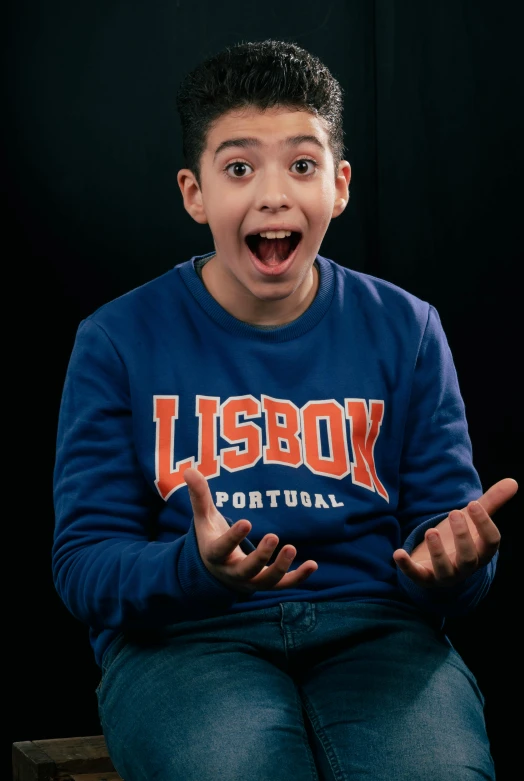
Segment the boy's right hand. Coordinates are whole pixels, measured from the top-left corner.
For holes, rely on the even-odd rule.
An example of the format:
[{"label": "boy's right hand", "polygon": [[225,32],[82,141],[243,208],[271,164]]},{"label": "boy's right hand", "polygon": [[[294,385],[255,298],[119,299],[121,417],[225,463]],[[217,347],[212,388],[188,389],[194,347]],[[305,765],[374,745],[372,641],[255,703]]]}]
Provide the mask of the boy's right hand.
[{"label": "boy's right hand", "polygon": [[266,566],[279,542],[277,535],[268,534],[261,540],[256,550],[247,555],[240,549],[239,544],[251,530],[251,523],[246,520],[239,520],[231,527],[216,508],[206,479],[196,468],[187,468],[183,475],[188,488],[193,511],[195,528],[200,555],[208,571],[216,578],[230,588],[245,594],[250,594],[258,590],[278,590],[297,586],[319,568],[314,560],[305,561],[297,570],[287,572],[296,554],[296,549],[291,545],[284,546],[272,565]]}]

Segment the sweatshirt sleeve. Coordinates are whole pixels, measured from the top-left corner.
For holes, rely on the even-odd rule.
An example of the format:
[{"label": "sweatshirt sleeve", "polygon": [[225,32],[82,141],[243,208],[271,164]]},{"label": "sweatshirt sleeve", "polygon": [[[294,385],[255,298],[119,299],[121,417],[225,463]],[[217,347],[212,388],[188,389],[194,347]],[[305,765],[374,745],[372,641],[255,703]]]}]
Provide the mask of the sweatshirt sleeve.
[{"label": "sweatshirt sleeve", "polygon": [[162,501],[148,484],[139,464],[134,445],[131,397],[126,367],[105,331],[88,318],[79,327],[66,374],[59,415],[53,487],[55,512],[55,525],[52,552],[52,570],[55,587],[62,601],[74,616],[94,629],[154,629],[177,621],[208,617],[225,612],[240,596],[224,585],[207,570],[200,556],[193,520],[187,533],[171,541],[154,541],[153,529]]},{"label": "sweatshirt sleeve", "polygon": [[[479,498],[483,492],[479,477],[472,461],[472,448],[466,420],[465,409],[451,352],[437,312],[431,305],[415,366],[401,459],[399,509],[397,515],[402,529],[402,547],[409,553],[422,541],[426,530],[437,525],[454,509],[462,509],[471,501]],[[487,565],[479,569],[463,582],[448,589],[441,588],[423,589],[398,570],[398,584],[419,607],[442,616],[457,616],[469,613],[487,593],[494,576],[498,554]]]}]

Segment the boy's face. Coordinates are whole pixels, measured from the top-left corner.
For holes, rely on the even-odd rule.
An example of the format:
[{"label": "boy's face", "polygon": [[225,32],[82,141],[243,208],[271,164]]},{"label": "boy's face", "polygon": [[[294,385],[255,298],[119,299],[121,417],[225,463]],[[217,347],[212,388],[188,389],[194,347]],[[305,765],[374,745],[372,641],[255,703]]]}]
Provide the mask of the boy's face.
[{"label": "boy's face", "polygon": [[[333,159],[324,122],[308,112],[280,107],[264,111],[255,108],[223,114],[209,131],[205,150],[201,159],[201,191],[190,169],[180,170],[177,177],[187,212],[198,222],[210,226],[216,252],[203,269],[203,280],[210,294],[233,316],[248,323],[263,325],[280,325],[295,319],[310,305],[318,288],[318,274],[313,264],[331,219],[341,214],[347,203],[351,169],[348,161],[342,161],[335,180]],[[247,243],[246,236],[281,227],[292,231],[291,240],[251,238]],[[242,146],[230,143],[240,139],[255,139]],[[295,141],[300,136],[312,136],[319,141],[305,140]],[[293,252],[296,236],[300,233],[300,241]]]}]

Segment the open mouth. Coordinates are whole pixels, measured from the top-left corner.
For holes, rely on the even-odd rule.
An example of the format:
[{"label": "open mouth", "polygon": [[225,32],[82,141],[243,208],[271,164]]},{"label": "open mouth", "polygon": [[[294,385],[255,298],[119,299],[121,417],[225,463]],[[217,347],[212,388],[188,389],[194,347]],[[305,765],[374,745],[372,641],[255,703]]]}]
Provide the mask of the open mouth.
[{"label": "open mouth", "polygon": [[246,242],[251,252],[263,263],[268,266],[275,266],[289,258],[298,245],[302,237],[300,233],[293,231],[289,237],[270,239],[261,237],[259,234],[246,236]]}]

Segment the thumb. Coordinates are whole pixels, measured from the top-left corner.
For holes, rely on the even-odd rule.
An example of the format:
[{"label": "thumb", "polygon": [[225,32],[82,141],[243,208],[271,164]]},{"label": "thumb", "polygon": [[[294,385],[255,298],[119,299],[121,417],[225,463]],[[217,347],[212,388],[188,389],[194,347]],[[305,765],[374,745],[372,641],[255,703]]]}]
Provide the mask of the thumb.
[{"label": "thumb", "polygon": [[492,485],[478,500],[479,502],[487,512],[491,516],[510,499],[514,496],[518,489],[518,483],[512,478],[505,478]]},{"label": "thumb", "polygon": [[209,511],[214,507],[207,480],[196,468],[188,467],[183,474],[184,479],[187,485],[194,516],[200,518],[208,515]]}]

